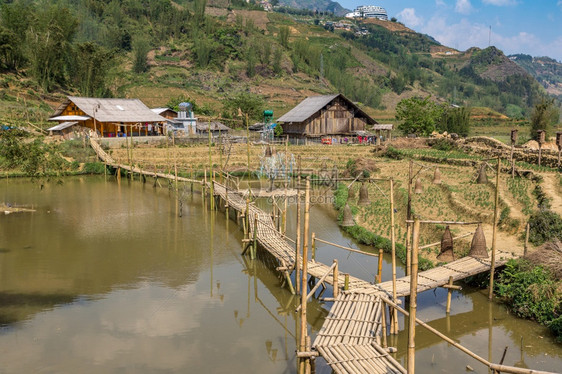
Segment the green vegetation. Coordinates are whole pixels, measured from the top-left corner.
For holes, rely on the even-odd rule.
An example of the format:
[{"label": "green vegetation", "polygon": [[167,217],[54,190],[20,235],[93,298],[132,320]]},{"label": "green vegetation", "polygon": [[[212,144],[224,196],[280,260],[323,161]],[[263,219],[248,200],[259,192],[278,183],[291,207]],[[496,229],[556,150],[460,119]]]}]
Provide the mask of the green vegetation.
[{"label": "green vegetation", "polygon": [[495,285],[495,292],[510,308],[516,315],[520,317],[533,319],[540,323],[548,326],[560,342],[562,342],[562,294],[560,290],[562,286],[562,282],[556,279],[551,272],[542,266],[534,265],[523,259],[511,260],[506,264],[505,269],[501,272]]},{"label": "green vegetation", "polygon": [[529,241],[535,245],[540,245],[554,239],[562,240],[562,217],[558,214],[549,210],[540,210],[533,214],[529,219],[530,230],[529,231]]},{"label": "green vegetation", "polygon": [[440,119],[443,114],[443,107],[431,100],[429,96],[423,99],[416,97],[405,99],[399,102],[396,108],[396,119],[403,121],[398,127],[404,134],[416,134],[426,136],[430,135],[436,128],[436,122]]},{"label": "green vegetation", "polygon": [[537,131],[542,130],[546,132],[546,139],[548,139],[549,135],[552,125],[558,123],[560,115],[559,109],[556,107],[553,99],[543,99],[535,105],[531,114],[531,132],[530,137],[538,141],[538,135]]},{"label": "green vegetation", "polygon": [[[391,253],[392,249],[392,245],[390,240],[380,235],[378,235],[358,225],[350,227],[342,227],[343,230],[349,234],[356,240],[363,244],[371,246],[377,249],[383,249],[384,252]],[[344,184],[339,184],[337,189],[334,194],[334,206],[340,213],[338,218],[341,222],[343,215],[343,208],[347,202],[348,190]],[[395,249],[397,258],[401,260],[405,265],[406,261],[406,247],[400,243],[395,243]],[[419,255],[419,269],[423,271],[431,268],[434,266],[432,262]],[[353,214],[357,214],[357,209],[352,208]]]}]

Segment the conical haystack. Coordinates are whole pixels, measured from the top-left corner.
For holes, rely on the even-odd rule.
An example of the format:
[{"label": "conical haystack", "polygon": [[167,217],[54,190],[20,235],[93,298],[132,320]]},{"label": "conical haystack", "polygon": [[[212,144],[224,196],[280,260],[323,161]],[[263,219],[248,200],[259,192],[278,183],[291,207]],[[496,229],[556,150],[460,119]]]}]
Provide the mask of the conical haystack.
[{"label": "conical haystack", "polygon": [[361,185],[359,192],[359,196],[358,205],[368,205],[370,202],[368,193],[368,189],[367,185],[363,182]]},{"label": "conical haystack", "polygon": [[482,163],[480,167],[479,174],[478,173],[477,183],[480,184],[486,184],[488,181],[486,173],[486,164],[484,163]]},{"label": "conical haystack", "polygon": [[351,185],[348,189],[348,200],[350,199],[354,199],[355,197],[355,191],[353,185]]},{"label": "conical haystack", "polygon": [[351,210],[351,209],[347,203],[345,204],[343,215],[343,219],[341,223],[341,226],[346,227],[354,226],[355,224]]},{"label": "conical haystack", "polygon": [[441,174],[439,168],[436,168],[434,173],[433,184],[441,184]]},{"label": "conical haystack", "polygon": [[414,192],[417,194],[421,194],[423,192],[423,188],[420,177],[419,179],[418,177],[415,184],[415,188]]},{"label": "conical haystack", "polygon": [[488,258],[489,256],[486,247],[486,241],[484,233],[480,223],[479,224],[473,237],[470,250],[469,255],[470,256],[478,258]]},{"label": "conical haystack", "polygon": [[441,241],[441,252],[436,258],[441,261],[448,262],[454,261],[453,238],[448,225],[443,234]]}]

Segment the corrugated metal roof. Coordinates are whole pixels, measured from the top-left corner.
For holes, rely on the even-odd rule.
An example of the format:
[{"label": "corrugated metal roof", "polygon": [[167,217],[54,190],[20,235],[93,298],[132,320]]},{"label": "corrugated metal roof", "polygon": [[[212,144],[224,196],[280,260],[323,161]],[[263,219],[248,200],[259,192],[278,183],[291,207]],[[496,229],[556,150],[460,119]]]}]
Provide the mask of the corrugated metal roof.
[{"label": "corrugated metal roof", "polygon": [[79,122],[74,121],[72,122],[64,122],[57,125],[46,130],[49,131],[60,131],[67,128],[77,124]]},{"label": "corrugated metal roof", "polygon": [[161,107],[163,108],[153,108],[150,110],[159,115],[167,111],[171,111],[175,113],[178,113],[174,110],[166,107]]},{"label": "corrugated metal roof", "polygon": [[[223,124],[219,122],[211,122],[211,131],[227,131],[231,130],[230,128]],[[205,122],[201,123],[197,123],[196,127],[198,131],[207,132],[209,128],[209,124],[208,122]]]},{"label": "corrugated metal roof", "polygon": [[164,122],[167,120],[151,110],[143,103],[138,99],[95,98],[90,98],[69,96],[67,102],[60,106],[53,116],[59,116],[70,102],[74,103],[77,107],[89,116],[96,119],[99,122],[122,122],[126,123],[137,122]]},{"label": "corrugated metal roof", "polygon": [[377,124],[373,126],[372,130],[393,130],[393,124]]},{"label": "corrugated metal roof", "polygon": [[279,118],[277,122],[301,122],[305,121],[317,112],[327,105],[340,95],[336,94],[334,95],[327,95],[308,97],[287,113]]},{"label": "corrugated metal roof", "polygon": [[49,118],[50,121],[85,121],[90,119],[92,118],[88,116],[70,115],[64,115],[62,116],[58,116]]}]

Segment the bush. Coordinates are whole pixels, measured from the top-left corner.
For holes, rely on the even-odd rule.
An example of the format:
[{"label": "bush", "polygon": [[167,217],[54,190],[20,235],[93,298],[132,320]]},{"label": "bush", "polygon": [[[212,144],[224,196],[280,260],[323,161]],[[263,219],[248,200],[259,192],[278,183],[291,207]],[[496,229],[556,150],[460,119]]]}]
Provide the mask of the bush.
[{"label": "bush", "polygon": [[85,163],[83,171],[86,174],[103,174],[105,166],[104,163],[98,162],[93,162],[89,163]]},{"label": "bush", "polygon": [[550,271],[541,266],[536,266],[523,259],[510,260],[496,282],[495,292],[509,307],[517,316],[532,319],[549,327],[556,337],[558,341],[562,341],[562,293],[561,295],[562,286],[561,282],[556,280]]},{"label": "bush", "polygon": [[388,146],[384,154],[384,156],[392,159],[401,160],[405,158],[405,154],[401,151],[391,146]]},{"label": "bush", "polygon": [[448,151],[455,150],[458,148],[456,143],[454,140],[446,138],[440,138],[434,140],[431,145],[432,148],[435,149],[443,151]]},{"label": "bush", "polygon": [[529,241],[535,245],[541,245],[546,242],[555,239],[562,240],[562,217],[556,213],[549,210],[541,210],[531,215],[528,222],[530,226],[529,237]]}]

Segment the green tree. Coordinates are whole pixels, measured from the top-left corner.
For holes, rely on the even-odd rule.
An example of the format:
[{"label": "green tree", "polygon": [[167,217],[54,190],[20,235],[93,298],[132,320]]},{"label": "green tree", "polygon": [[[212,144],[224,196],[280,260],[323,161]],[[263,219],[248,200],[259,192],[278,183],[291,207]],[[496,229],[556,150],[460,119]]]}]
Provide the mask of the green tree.
[{"label": "green tree", "polygon": [[150,44],[147,39],[141,36],[134,38],[133,43],[133,71],[136,73],[142,73],[148,71],[148,65],[147,56],[150,49]]},{"label": "green tree", "polygon": [[114,62],[114,52],[106,49],[92,42],[75,44],[73,56],[73,83],[78,89],[81,95],[93,97],[104,97],[109,96],[109,92],[107,88],[107,79],[108,73]]},{"label": "green tree", "polygon": [[538,140],[538,136],[537,131],[542,130],[546,131],[546,135],[548,140],[548,134],[550,127],[558,122],[560,114],[558,109],[554,103],[554,99],[549,99],[543,98],[540,102],[535,105],[531,114],[531,133],[530,135],[532,139]]},{"label": "green tree", "polygon": [[273,65],[272,67],[275,74],[278,75],[282,72],[282,52],[281,48],[276,48],[274,52],[273,59]]},{"label": "green tree", "polygon": [[230,97],[226,98],[224,104],[224,108],[232,118],[242,115],[243,120],[250,119],[258,119],[262,113],[264,105],[264,100],[261,96],[248,92],[242,92]]},{"label": "green tree", "polygon": [[396,108],[396,119],[403,121],[398,127],[404,134],[408,134],[412,133],[426,136],[432,133],[435,129],[436,123],[442,115],[444,107],[430,100],[430,96],[425,98],[413,97],[408,99],[404,99],[399,102]]},{"label": "green tree", "polygon": [[464,137],[468,136],[470,129],[470,109],[463,107],[448,107],[443,109],[442,115],[437,124],[437,129],[441,132],[447,131],[449,133],[455,133],[459,135]]},{"label": "green tree", "polygon": [[284,48],[288,48],[289,46],[289,40],[290,30],[288,26],[281,26],[278,34],[279,42]]},{"label": "green tree", "polygon": [[256,72],[257,55],[256,50],[257,46],[250,44],[247,49],[246,56],[246,72],[248,76],[250,78],[255,76]]},{"label": "green tree", "polygon": [[35,14],[31,4],[19,1],[10,4],[6,3],[2,4],[0,8],[0,63],[4,64],[7,69],[18,70],[23,67],[26,61],[25,50],[25,41],[26,33],[31,23],[35,21]]}]

